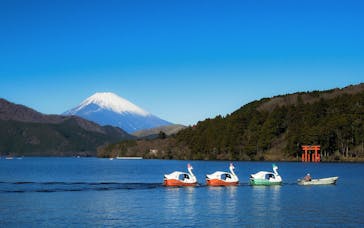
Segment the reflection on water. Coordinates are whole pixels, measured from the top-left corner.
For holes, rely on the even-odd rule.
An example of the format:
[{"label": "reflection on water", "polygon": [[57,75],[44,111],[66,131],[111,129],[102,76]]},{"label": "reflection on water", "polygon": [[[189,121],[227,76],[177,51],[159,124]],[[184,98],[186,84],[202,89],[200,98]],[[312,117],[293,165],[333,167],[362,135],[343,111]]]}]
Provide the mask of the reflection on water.
[{"label": "reflection on water", "polygon": [[166,220],[173,218],[176,223],[185,221],[189,221],[193,222],[198,220],[198,214],[196,211],[196,204],[195,187],[165,187],[165,195],[163,207],[164,209],[164,216]]},{"label": "reflection on water", "polygon": [[238,225],[239,216],[235,216],[239,211],[239,201],[237,197],[239,186],[223,187],[215,187],[201,186],[199,187],[165,188],[164,203],[163,201],[164,219],[167,220],[173,218],[173,223],[169,223],[164,225],[182,224],[188,221],[191,226],[200,226],[202,221],[213,221],[218,218],[221,224]]},{"label": "reflection on water", "polygon": [[206,204],[208,213],[207,217],[213,220],[217,218],[221,219],[222,224],[231,225],[238,223],[238,218],[240,218],[236,216],[239,210],[238,208],[239,200],[237,200],[237,194],[238,186],[231,186],[227,187],[207,187],[207,198],[208,202]]},{"label": "reflection on water", "polygon": [[251,199],[252,217],[256,220],[253,224],[268,224],[267,223],[274,225],[282,225],[280,220],[281,216],[281,202],[280,198],[281,186],[277,186],[252,186],[252,195],[251,193],[252,201]]}]

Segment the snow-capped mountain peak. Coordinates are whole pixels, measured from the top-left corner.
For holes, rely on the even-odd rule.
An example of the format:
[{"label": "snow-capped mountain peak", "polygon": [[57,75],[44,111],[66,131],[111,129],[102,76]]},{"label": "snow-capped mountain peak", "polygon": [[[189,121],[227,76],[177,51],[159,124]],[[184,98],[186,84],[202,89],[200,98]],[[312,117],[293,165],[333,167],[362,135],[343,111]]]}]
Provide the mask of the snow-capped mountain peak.
[{"label": "snow-capped mountain peak", "polygon": [[130,133],[140,130],[153,128],[163,126],[170,125],[173,124],[156,116],[146,111],[127,100],[113,93],[107,92],[96,93],[89,97],[78,105],[78,106],[63,113],[63,115],[76,115],[99,124],[103,126],[108,125],[119,127]]},{"label": "snow-capped mountain peak", "polygon": [[120,114],[127,113],[132,113],[137,114],[143,116],[147,116],[151,114],[135,105],[129,101],[113,93],[109,92],[98,92],[89,97],[80,104],[74,111],[76,112],[80,110],[88,105],[93,104],[95,104],[99,106],[104,109],[110,110]]}]

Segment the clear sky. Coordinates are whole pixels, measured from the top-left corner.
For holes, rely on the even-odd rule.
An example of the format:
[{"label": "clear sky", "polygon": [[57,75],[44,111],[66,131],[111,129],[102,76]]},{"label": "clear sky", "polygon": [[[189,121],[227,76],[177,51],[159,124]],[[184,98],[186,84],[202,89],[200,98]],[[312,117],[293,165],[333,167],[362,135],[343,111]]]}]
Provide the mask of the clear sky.
[{"label": "clear sky", "polygon": [[215,1],[133,0],[72,1],[62,0],[28,1],[0,0],[0,97],[25,105],[47,114],[59,114],[73,107],[95,92],[113,92],[129,100],[144,109],[168,121],[189,125],[203,119],[230,113],[247,103],[260,98],[300,91],[322,90],[364,82],[364,1],[276,0]]}]

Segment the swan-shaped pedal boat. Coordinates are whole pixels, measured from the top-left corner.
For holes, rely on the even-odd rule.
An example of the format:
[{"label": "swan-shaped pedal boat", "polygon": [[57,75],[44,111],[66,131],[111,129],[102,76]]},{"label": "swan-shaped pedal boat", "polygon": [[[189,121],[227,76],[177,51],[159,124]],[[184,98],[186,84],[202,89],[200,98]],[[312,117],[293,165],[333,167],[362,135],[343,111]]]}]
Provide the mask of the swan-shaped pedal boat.
[{"label": "swan-shaped pedal boat", "polygon": [[279,185],[282,183],[282,179],[278,172],[277,173],[278,168],[274,163],[273,166],[273,172],[261,171],[257,173],[253,174],[251,174],[250,179],[250,184],[253,185],[263,185],[267,186],[272,185]]},{"label": "swan-shaped pedal boat", "polygon": [[195,176],[192,172],[193,167],[189,164],[188,163],[187,168],[189,173],[177,171],[175,171],[169,174],[165,174],[164,177],[164,183],[162,183],[166,186],[194,186],[197,184],[197,180]]},{"label": "swan-shaped pedal boat", "polygon": [[206,175],[206,181],[207,185],[212,186],[231,186],[238,185],[239,181],[239,179],[235,173],[234,170],[235,168],[231,162],[229,168],[230,169],[230,173],[221,171],[217,171],[211,174]]}]

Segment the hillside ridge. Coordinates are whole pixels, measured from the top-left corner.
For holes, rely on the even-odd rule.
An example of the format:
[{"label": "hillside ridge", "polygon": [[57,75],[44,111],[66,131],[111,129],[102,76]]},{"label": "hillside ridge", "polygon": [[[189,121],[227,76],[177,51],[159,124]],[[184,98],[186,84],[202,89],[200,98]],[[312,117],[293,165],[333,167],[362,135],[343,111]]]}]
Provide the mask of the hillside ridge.
[{"label": "hillside ridge", "polygon": [[200,121],[196,124],[180,131],[174,136],[152,140],[140,140],[127,144],[122,143],[109,145],[98,150],[99,156],[107,156],[109,150],[115,153],[155,158],[178,159],[225,160],[281,160],[296,161],[300,160],[301,145],[310,144],[321,144],[321,153],[323,161],[364,161],[364,83],[360,84],[348,86],[344,88],[321,91],[303,92],[266,98],[250,102],[224,117],[220,115]]},{"label": "hillside ridge", "polygon": [[93,122],[74,116],[46,115],[39,112],[26,106],[12,103],[4,99],[0,99],[0,139],[0,155],[44,156],[68,156],[80,154],[84,156],[96,156],[96,148],[105,144],[119,141],[125,139],[131,139],[135,138],[119,128],[108,126],[100,126]]}]

